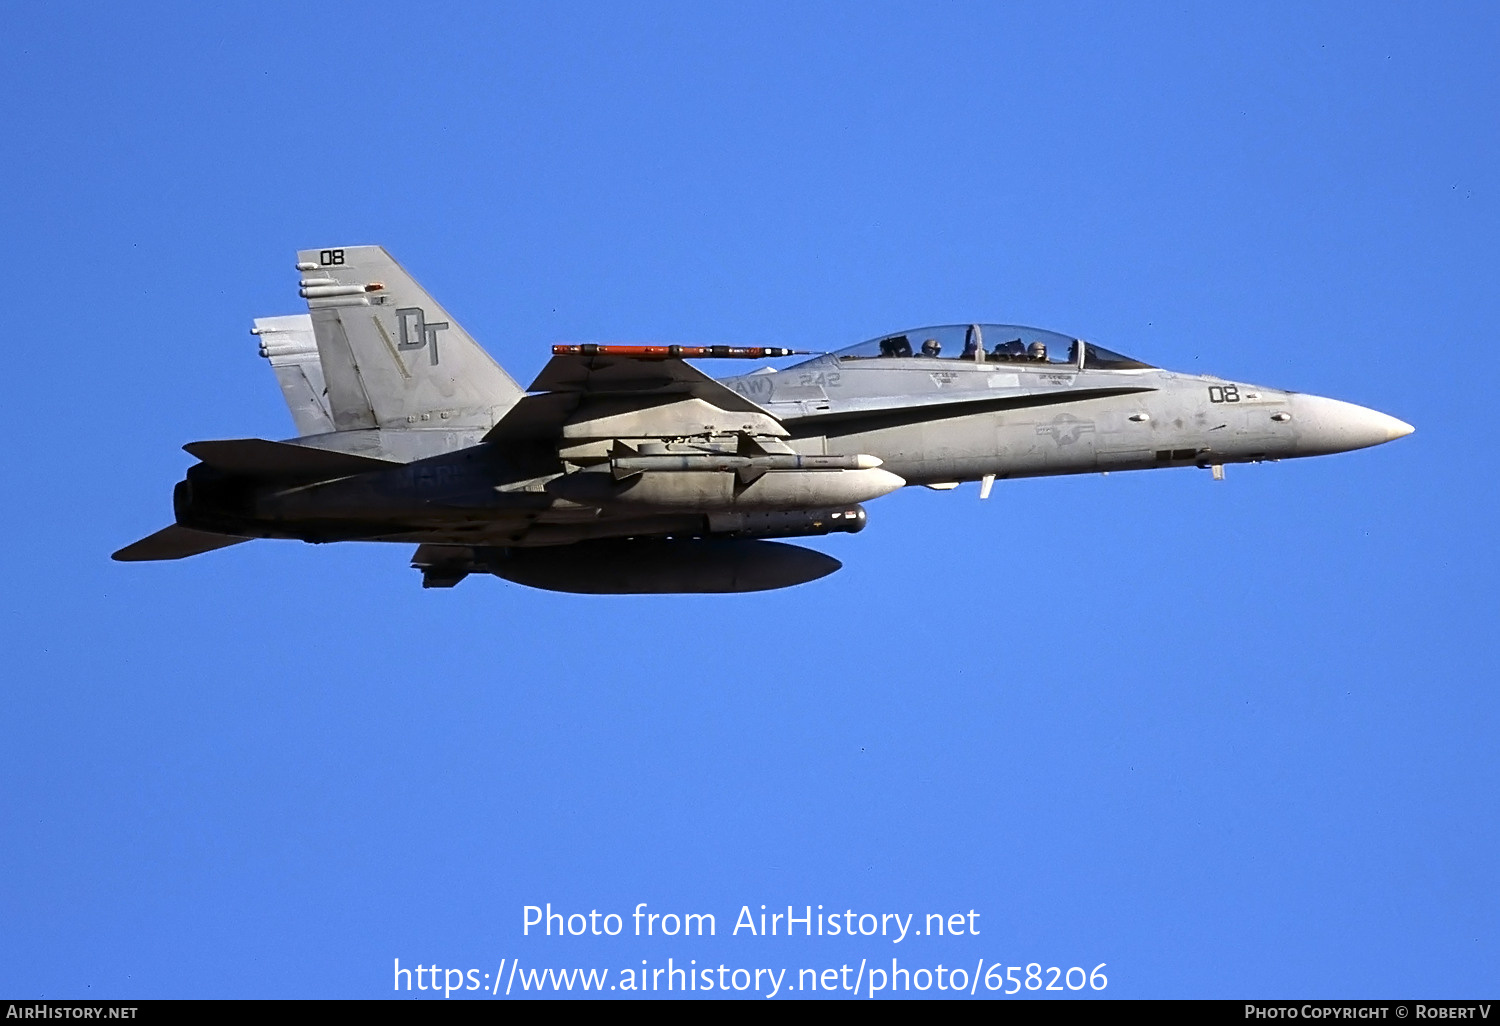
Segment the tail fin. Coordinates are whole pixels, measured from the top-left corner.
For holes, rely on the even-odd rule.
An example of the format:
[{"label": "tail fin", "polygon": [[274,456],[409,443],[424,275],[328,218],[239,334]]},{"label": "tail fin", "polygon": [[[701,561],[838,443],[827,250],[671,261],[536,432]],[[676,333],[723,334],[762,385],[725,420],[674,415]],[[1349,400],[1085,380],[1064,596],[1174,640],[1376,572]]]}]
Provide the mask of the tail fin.
[{"label": "tail fin", "polygon": [[297,267],[302,273],[301,294],[307,299],[334,428],[339,431],[372,428],[489,428],[522,397],[522,390],[457,323],[381,246],[363,246],[301,251]]},{"label": "tail fin", "polygon": [[327,402],[325,382],[310,315],[296,315],[256,318],[251,332],[260,338],[260,354],[269,360],[300,436],[320,435],[335,430],[332,414]]}]

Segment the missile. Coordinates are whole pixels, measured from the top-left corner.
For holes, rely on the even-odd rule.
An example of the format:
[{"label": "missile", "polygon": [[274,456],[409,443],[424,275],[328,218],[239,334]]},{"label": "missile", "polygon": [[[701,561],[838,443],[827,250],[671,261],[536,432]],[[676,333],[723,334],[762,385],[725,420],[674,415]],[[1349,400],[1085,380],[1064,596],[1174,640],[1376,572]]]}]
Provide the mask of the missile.
[{"label": "missile", "polygon": [[761,359],[803,355],[817,355],[813,352],[780,347],[738,347],[718,345],[704,346],[660,345],[615,345],[586,343],[582,344],[559,344],[552,347],[553,355],[617,356],[641,359],[724,358]]},{"label": "missile", "polygon": [[867,513],[858,503],[829,509],[789,511],[711,513],[707,515],[707,525],[712,536],[726,538],[757,538],[800,537],[838,533],[859,533],[866,525]]},{"label": "missile", "polygon": [[[770,472],[750,467],[727,473],[702,463],[690,468],[633,471],[621,479],[601,468],[564,474],[545,483],[544,491],[553,497],[585,505],[654,507],[666,511],[716,512],[721,511],[752,512],[788,510],[817,510],[864,502],[889,493],[905,485],[904,479],[883,469],[807,469]],[[765,457],[724,457],[751,460]],[[627,457],[632,460],[656,457]]]},{"label": "missile", "polygon": [[610,468],[615,479],[619,480],[646,472],[722,471],[739,473],[744,478],[754,478],[767,471],[850,470],[872,470],[882,465],[882,460],[872,455],[810,456],[791,454],[742,455],[706,453],[616,456],[610,460]]}]

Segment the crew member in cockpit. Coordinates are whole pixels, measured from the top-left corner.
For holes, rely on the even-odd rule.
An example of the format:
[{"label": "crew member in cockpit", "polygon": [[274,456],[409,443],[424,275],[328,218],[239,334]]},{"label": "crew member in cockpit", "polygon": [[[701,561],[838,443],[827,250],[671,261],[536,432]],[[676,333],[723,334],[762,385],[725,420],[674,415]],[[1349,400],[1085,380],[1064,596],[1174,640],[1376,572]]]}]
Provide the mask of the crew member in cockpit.
[{"label": "crew member in cockpit", "polygon": [[941,344],[936,339],[930,338],[923,342],[921,349],[922,355],[926,357],[940,357]]},{"label": "crew member in cockpit", "polygon": [[1044,342],[1037,341],[1030,344],[1028,348],[1028,355],[1031,360],[1037,362],[1047,362],[1047,348]]}]

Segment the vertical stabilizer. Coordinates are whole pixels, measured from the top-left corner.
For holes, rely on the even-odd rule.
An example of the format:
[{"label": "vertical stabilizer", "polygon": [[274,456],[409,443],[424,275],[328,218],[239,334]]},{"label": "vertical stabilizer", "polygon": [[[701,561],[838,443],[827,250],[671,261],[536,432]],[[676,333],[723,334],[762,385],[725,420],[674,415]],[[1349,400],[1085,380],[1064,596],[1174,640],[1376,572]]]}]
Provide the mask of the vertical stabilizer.
[{"label": "vertical stabilizer", "polygon": [[301,251],[298,256],[302,296],[307,299],[334,427],[338,430],[429,428],[489,428],[521,398],[522,390],[434,299],[380,246],[358,246]]},{"label": "vertical stabilizer", "polygon": [[260,339],[260,355],[269,361],[300,436],[320,435],[335,430],[332,414],[327,402],[325,382],[310,315],[298,315],[256,318],[251,332]]}]

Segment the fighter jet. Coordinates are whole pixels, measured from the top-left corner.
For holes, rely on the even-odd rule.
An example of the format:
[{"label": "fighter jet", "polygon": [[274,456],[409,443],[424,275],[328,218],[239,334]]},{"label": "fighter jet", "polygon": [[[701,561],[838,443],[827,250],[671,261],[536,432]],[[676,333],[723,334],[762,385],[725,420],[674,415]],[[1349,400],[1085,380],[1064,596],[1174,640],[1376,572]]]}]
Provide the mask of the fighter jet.
[{"label": "fighter jet", "polygon": [[[1168,371],[1062,333],[986,322],[907,330],[823,354],[766,346],[561,344],[525,392],[380,246],[303,250],[296,263],[309,313],[257,319],[254,329],[300,432],[297,438],[200,441],[183,446],[197,461],[173,492],[176,523],[113,554],[120,561],[180,559],[257,538],[415,543],[412,561],[426,588],[449,588],[474,573],[550,590],[598,594],[759,591],[807,583],[842,565],[825,554],[772,539],[859,532],[868,522],[864,504],[910,484],[945,490],[976,481],[987,498],[995,481],[1012,478],[1177,467],[1207,468],[1335,453],[1384,443],[1414,431],[1395,417],[1337,400],[1219,378]],[[716,380],[686,361],[796,357],[807,360]]]}]

